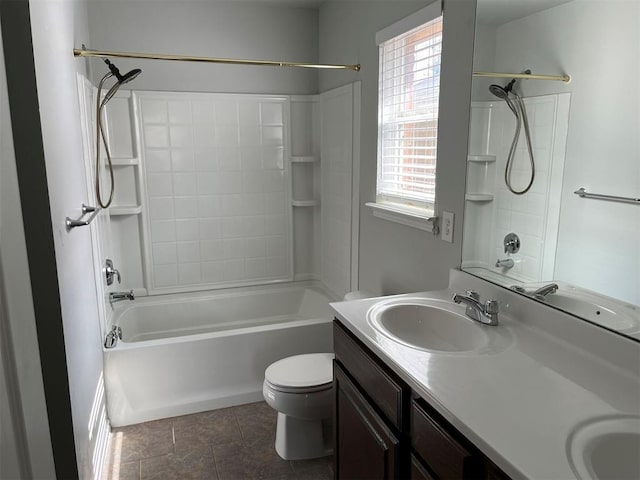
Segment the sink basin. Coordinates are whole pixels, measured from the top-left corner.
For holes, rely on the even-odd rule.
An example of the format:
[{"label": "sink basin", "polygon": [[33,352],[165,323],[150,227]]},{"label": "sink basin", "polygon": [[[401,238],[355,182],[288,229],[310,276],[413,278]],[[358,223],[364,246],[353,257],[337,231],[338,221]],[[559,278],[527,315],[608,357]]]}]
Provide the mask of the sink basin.
[{"label": "sink basin", "polygon": [[598,324],[617,331],[626,332],[633,332],[640,331],[640,314],[636,311],[624,306],[619,302],[615,302],[610,300],[605,297],[597,295],[571,288],[563,289],[562,288],[555,293],[545,296],[545,303],[551,305],[579,316]]},{"label": "sink basin", "polygon": [[404,298],[393,301],[382,302],[373,306],[367,314],[369,324],[379,333],[399,343],[418,349],[428,351],[453,352],[462,352],[475,351],[487,346],[489,340],[484,328],[496,328],[483,326],[465,316],[463,307],[450,302],[426,299]]},{"label": "sink basin", "polygon": [[570,439],[568,448],[571,464],[578,477],[585,479],[602,479],[630,480],[640,478],[640,417],[628,416],[630,417],[616,417],[596,420],[588,423],[577,429]]}]

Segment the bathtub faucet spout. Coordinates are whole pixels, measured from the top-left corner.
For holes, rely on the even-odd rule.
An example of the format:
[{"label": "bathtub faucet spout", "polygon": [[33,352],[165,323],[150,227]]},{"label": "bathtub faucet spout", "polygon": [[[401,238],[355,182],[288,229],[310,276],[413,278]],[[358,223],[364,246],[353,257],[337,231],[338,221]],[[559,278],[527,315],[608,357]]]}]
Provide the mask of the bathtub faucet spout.
[{"label": "bathtub faucet spout", "polygon": [[135,300],[134,290],[130,290],[129,292],[110,292],[109,295],[109,300],[110,304],[128,299],[132,301]]}]

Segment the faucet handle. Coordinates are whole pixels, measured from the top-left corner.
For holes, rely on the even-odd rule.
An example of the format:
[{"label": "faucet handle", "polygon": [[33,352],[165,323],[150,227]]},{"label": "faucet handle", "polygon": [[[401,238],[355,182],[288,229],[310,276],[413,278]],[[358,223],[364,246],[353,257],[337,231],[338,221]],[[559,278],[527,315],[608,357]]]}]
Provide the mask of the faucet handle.
[{"label": "faucet handle", "polygon": [[480,299],[480,296],[478,292],[476,291],[471,290],[467,290],[466,293],[467,296],[477,301],[481,300]]},{"label": "faucet handle", "polygon": [[121,281],[121,275],[119,271],[115,268],[112,259],[107,258],[105,262],[105,266],[104,270],[106,278],[106,281],[108,286],[112,285],[114,280],[114,275],[120,285]]},{"label": "faucet handle", "polygon": [[495,314],[499,313],[499,302],[496,300],[487,300],[484,305],[484,310],[486,314]]}]

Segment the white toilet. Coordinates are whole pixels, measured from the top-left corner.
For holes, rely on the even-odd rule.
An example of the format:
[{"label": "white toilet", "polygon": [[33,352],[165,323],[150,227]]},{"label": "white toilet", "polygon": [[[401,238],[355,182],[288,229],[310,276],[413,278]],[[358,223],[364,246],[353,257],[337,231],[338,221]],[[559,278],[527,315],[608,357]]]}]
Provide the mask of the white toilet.
[{"label": "white toilet", "polygon": [[263,395],[267,403],[278,412],[275,448],[280,457],[286,460],[297,460],[315,458],[332,454],[332,425],[333,383],[333,369],[332,362],[334,355],[330,353],[315,353],[288,357],[273,363],[266,369],[263,387]]}]

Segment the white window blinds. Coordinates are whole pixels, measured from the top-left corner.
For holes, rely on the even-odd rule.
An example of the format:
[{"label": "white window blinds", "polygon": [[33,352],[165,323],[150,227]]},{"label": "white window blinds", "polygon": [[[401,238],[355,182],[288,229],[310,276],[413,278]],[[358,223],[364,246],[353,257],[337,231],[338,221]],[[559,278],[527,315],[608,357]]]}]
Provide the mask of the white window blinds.
[{"label": "white window blinds", "polygon": [[435,202],[435,190],[441,50],[442,38],[442,15],[434,19],[379,43],[380,64],[379,75],[379,107],[377,202],[433,210]]}]

